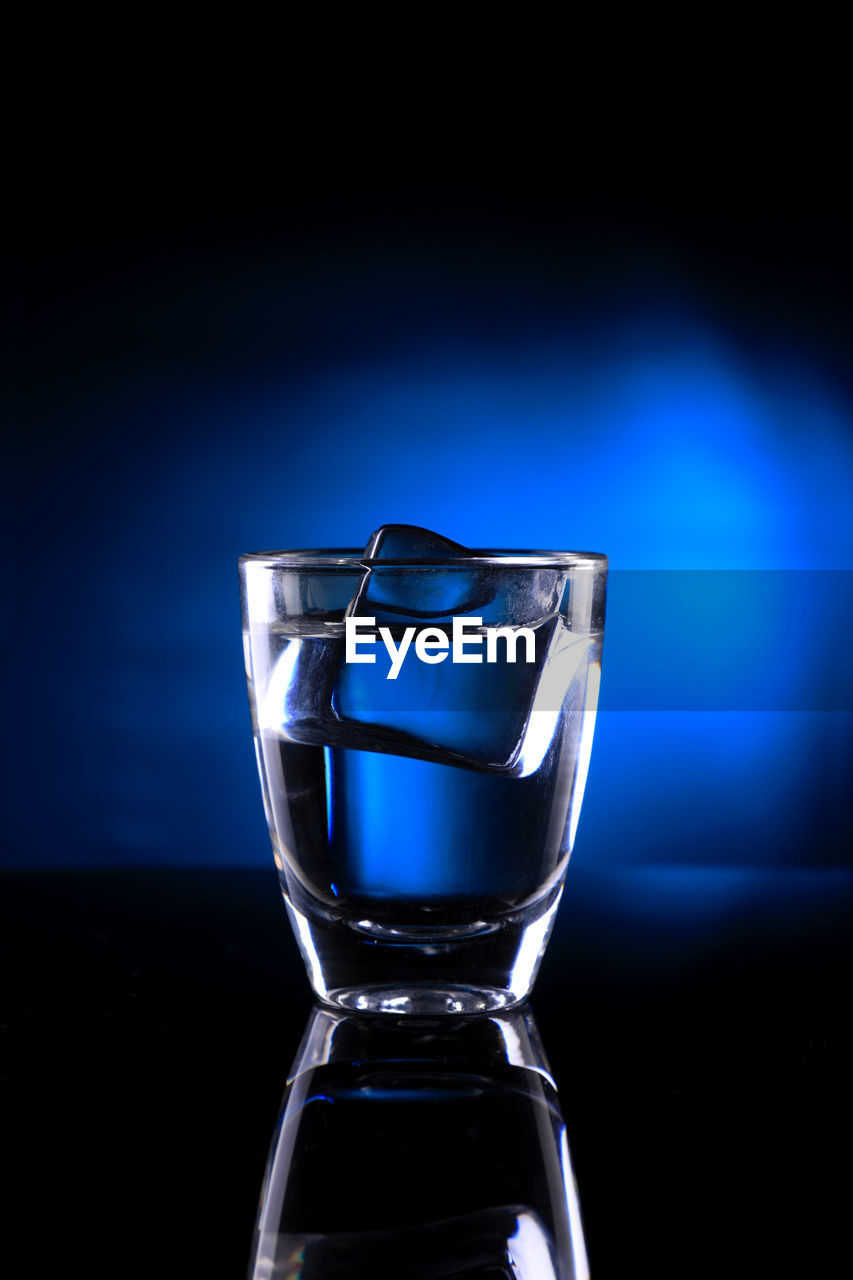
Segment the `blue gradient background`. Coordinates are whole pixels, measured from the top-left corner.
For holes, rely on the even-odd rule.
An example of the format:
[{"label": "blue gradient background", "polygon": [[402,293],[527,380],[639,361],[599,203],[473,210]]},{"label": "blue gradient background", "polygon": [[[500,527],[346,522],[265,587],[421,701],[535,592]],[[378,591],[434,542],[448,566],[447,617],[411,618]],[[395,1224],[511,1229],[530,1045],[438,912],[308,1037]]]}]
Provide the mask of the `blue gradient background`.
[{"label": "blue gradient background", "polygon": [[[849,867],[853,725],[847,693],[813,702],[785,690],[792,646],[804,671],[837,668],[849,683],[849,584],[853,561],[853,399],[845,370],[851,343],[832,298],[831,246],[822,250],[823,276],[779,255],[747,269],[758,235],[748,224],[723,236],[706,216],[689,244],[665,226],[625,222],[589,243],[585,228],[551,219],[543,245],[534,219],[481,243],[475,217],[402,234],[372,209],[350,235],[339,221],[202,236],[145,237],[135,222],[106,238],[61,236],[35,274],[23,264],[13,336],[20,359],[9,459],[13,571],[4,666],[12,675],[5,764],[8,822],[4,864],[16,867],[132,865],[265,866],[271,861],[252,749],[241,649],[236,558],[247,549],[360,545],[380,522],[421,523],[467,544],[604,550],[614,571],[605,642],[603,700],[574,859],[591,868],[647,871],[651,893],[682,884],[687,870],[721,872],[707,898],[730,895],[734,870]],[[779,663],[782,685],[770,707],[742,706],[738,619],[693,610],[659,628],[662,651],[705,654],[692,666],[680,662],[678,707],[629,706],[632,672],[642,687],[658,626],[652,594],[643,610],[642,572],[657,570],[775,570],[790,575],[792,600],[804,573],[837,570],[822,602],[806,624],[760,611],[745,622],[770,634],[763,677]],[[709,663],[716,681],[737,672],[733,697],[708,710]],[[607,703],[610,666],[621,697]]]}]

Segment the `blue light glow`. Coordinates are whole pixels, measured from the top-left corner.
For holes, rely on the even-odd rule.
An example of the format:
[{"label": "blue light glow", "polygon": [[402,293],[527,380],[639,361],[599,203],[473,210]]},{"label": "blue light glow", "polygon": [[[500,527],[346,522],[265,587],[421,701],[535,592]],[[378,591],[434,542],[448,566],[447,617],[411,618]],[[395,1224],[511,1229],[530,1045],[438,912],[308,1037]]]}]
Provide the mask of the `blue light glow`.
[{"label": "blue light glow", "polygon": [[[97,565],[97,574],[51,578],[51,617],[59,626],[28,631],[44,707],[15,720],[41,734],[58,726],[62,763],[45,794],[43,770],[21,771],[19,839],[9,839],[10,858],[51,863],[269,864],[241,665],[235,560],[242,551],[275,546],[360,545],[380,522],[402,521],[428,526],[469,545],[589,548],[609,553],[613,569],[853,569],[853,416],[840,388],[789,353],[771,362],[689,315],[674,325],[625,313],[582,335],[554,326],[511,343],[443,339],[375,360],[332,361],[286,378],[270,370],[228,380],[211,367],[197,385],[178,379],[110,418],[109,435],[63,461],[62,481],[49,488],[38,544],[63,547],[64,564]],[[853,736],[850,713],[804,703],[792,709],[605,710],[599,718],[575,857],[606,863],[809,863],[815,854],[837,864],[848,857]],[[825,626],[813,618],[763,646],[786,689],[793,662],[805,673],[826,662]],[[604,650],[602,702],[608,708],[608,656],[627,679],[644,657],[632,648],[631,613],[614,595]],[[661,635],[676,666],[691,645],[737,672],[740,623],[732,618],[715,634]],[[425,870],[375,833],[371,866],[393,865],[415,893]],[[110,479],[95,503],[76,502],[93,468]],[[53,835],[29,854],[33,811]],[[14,747],[21,760],[39,758],[35,738]],[[398,809],[404,822],[407,761],[402,760]],[[62,630],[69,617],[86,618],[85,628]],[[21,527],[36,499],[23,493]]]}]

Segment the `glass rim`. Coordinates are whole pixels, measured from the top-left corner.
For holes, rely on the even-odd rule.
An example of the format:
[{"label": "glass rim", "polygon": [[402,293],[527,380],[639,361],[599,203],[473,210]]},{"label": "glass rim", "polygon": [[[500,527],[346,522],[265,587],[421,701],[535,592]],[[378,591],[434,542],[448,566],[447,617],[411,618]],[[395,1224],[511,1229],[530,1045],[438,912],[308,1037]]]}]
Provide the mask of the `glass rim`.
[{"label": "glass rim", "polygon": [[470,554],[459,556],[408,558],[369,558],[356,548],[335,549],[279,550],[250,552],[240,556],[238,562],[241,567],[256,564],[272,568],[317,569],[361,569],[402,567],[407,568],[463,568],[470,567],[604,569],[608,568],[608,557],[601,553],[586,551],[550,551],[510,549],[471,549]]}]

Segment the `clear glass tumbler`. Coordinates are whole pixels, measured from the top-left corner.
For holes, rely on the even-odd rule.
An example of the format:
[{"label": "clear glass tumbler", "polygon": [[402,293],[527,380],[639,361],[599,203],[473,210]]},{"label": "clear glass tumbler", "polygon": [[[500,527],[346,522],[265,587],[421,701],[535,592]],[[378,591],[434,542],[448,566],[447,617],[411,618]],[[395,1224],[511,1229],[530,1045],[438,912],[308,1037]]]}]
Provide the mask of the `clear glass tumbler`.
[{"label": "clear glass tumbler", "polygon": [[315,992],[324,1001],[357,1011],[422,1014],[483,1012],[511,1006],[529,995],[551,929],[573,844],[589,761],[598,692],[607,567],[606,557],[590,553],[475,552],[445,559],[371,560],[352,550],[254,553],[240,558],[246,664],[259,769],[269,828],[287,910]]}]

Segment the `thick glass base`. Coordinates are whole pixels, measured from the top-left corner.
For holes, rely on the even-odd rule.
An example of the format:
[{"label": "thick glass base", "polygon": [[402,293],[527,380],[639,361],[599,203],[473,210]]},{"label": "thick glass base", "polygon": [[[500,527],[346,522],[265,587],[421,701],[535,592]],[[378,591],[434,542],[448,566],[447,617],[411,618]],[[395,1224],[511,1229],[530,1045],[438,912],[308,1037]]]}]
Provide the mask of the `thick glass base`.
[{"label": "thick glass base", "polygon": [[329,991],[325,998],[328,1002],[355,1012],[372,1013],[409,1014],[425,1017],[448,1013],[459,1015],[486,1013],[508,1008],[519,1002],[519,998],[506,991],[460,986],[435,987],[427,986],[401,987],[347,988]]},{"label": "thick glass base", "polygon": [[520,910],[494,920],[479,919],[440,926],[393,926],[364,919],[349,921],[302,897],[297,905],[286,889],[283,896],[314,992],[328,1004],[356,1012],[422,1016],[479,1014],[510,1008],[529,996],[550,934],[562,890],[560,883],[539,899]]}]

